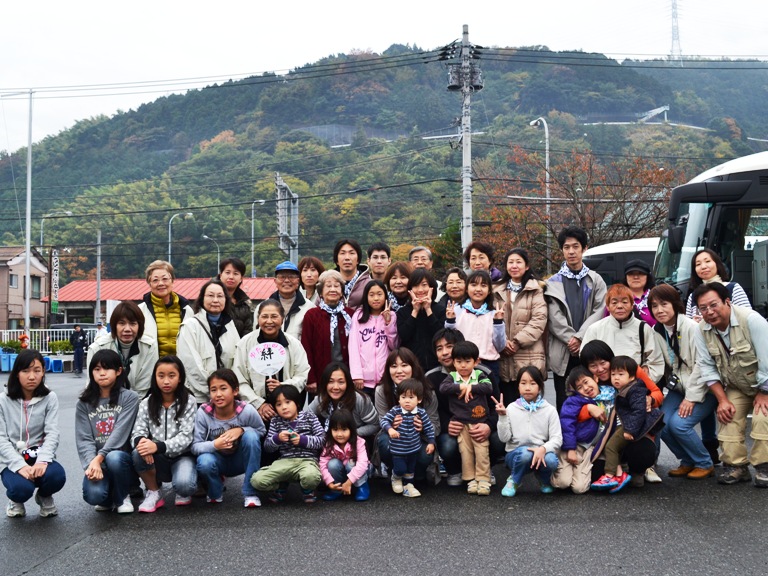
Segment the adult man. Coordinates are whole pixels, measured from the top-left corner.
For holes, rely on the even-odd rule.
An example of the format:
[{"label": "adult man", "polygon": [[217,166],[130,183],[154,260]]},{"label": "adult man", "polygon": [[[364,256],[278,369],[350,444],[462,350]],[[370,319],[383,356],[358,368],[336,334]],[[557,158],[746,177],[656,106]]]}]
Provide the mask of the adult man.
[{"label": "adult man", "polygon": [[[695,334],[698,362],[701,368],[700,383],[706,383],[718,402],[716,413],[720,425],[718,431],[723,467],[717,478],[720,484],[733,484],[751,479],[748,464],[752,464],[756,471],[754,481],[756,487],[768,487],[768,322],[755,311],[732,305],[727,288],[718,282],[700,285],[692,294],[703,320]],[[751,410],[753,414],[751,432],[753,443],[749,458],[745,438],[747,417]]]},{"label": "adult man", "polygon": [[354,309],[360,306],[362,302],[362,295],[366,285],[370,279],[370,273],[368,267],[360,264],[362,257],[362,249],[357,241],[345,238],[338,241],[334,247],[333,256],[333,261],[341,275],[344,283],[344,290],[343,299],[347,306]]},{"label": "adult man", "polygon": [[[408,258],[414,269],[419,268],[424,268],[431,271],[433,266],[432,253],[430,249],[425,246],[415,246],[409,251]],[[445,294],[445,293],[442,289],[442,282],[436,278],[437,284],[437,293],[435,297],[435,301],[441,301]]]},{"label": "adult man", "polygon": [[383,242],[375,242],[368,248],[367,252],[368,258],[367,263],[369,270],[371,279],[381,280],[383,283],[385,274],[391,262],[391,251],[389,246]]},{"label": "adult man", "polygon": [[95,336],[97,338],[103,335],[108,334],[108,331],[103,322],[99,321],[97,325]]},{"label": "adult man", "polygon": [[69,340],[74,350],[73,372],[77,375],[82,375],[83,369],[84,351],[88,344],[88,336],[86,332],[82,330],[80,324],[75,324],[73,333],[70,336]]},{"label": "adult man", "polygon": [[308,310],[315,307],[313,303],[306,300],[299,289],[300,272],[296,265],[289,261],[284,261],[276,266],[274,280],[278,290],[269,297],[280,302],[284,312],[283,331],[299,340],[301,339],[302,328],[304,316]]},{"label": "adult man", "polygon": [[559,271],[548,280],[545,295],[548,305],[548,364],[553,372],[558,413],[565,399],[565,381],[570,371],[579,364],[578,355],[585,332],[589,326],[603,317],[603,309],[607,288],[601,277],[583,264],[583,253],[588,244],[588,235],[583,229],[573,226],[562,229],[558,236],[558,243],[563,253],[565,261]]}]

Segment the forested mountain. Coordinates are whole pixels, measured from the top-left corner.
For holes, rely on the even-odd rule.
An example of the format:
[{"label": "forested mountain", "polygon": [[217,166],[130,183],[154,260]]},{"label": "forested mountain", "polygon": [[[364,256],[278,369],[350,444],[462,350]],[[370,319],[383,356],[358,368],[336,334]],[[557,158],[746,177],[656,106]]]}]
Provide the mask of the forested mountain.
[{"label": "forested mountain", "polygon": [[[45,243],[70,248],[61,261],[65,276],[78,279],[94,274],[96,230],[102,230],[103,278],[140,276],[148,260],[167,257],[169,220],[175,213],[193,213],[172,222],[173,262],[182,276],[206,276],[214,272],[218,247],[203,234],[217,241],[222,257],[237,255],[250,263],[252,214],[255,270],[263,274],[285,257],[276,247],[275,173],[279,174],[300,199],[299,254],[316,254],[328,262],[334,240],[348,235],[365,245],[381,237],[401,255],[414,243],[434,244],[447,263],[456,261],[455,242],[461,207],[461,146],[450,140],[429,137],[457,133],[455,119],[461,115],[461,95],[447,90],[446,62],[439,60],[440,52],[395,44],[382,54],[360,53],[332,56],[282,76],[269,74],[164,97],[127,112],[80,121],[74,127],[33,146],[33,238],[38,234],[42,215],[58,212],[45,218]],[[542,195],[543,132],[529,126],[530,120],[544,115],[550,130],[553,193],[582,202],[621,190],[626,199],[652,191],[661,207],[665,191],[712,164],[766,147],[746,137],[768,138],[768,66],[760,61],[685,61],[683,68],[664,61],[618,63],[599,54],[532,49],[484,49],[475,64],[482,68],[485,88],[472,96],[473,155],[475,218],[491,225],[475,232],[499,238],[511,219],[541,235],[539,206],[529,210],[500,201],[508,196]],[[17,189],[23,194],[26,152],[0,153],[0,198],[6,206],[17,206]],[[589,215],[596,240],[655,234],[658,222],[619,222],[616,214]],[[9,209],[0,219],[0,233],[5,244],[22,242],[22,221]],[[636,123],[642,113],[668,104],[667,123]],[[526,238],[521,231],[503,239],[503,243],[531,242],[542,257],[539,238]],[[549,225],[554,230],[569,218],[588,218],[559,209]]]}]

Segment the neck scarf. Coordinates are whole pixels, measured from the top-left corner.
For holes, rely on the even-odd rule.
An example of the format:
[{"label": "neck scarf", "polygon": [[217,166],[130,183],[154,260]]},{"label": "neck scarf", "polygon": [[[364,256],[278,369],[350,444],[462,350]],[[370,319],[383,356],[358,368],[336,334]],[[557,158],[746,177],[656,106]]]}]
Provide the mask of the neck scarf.
[{"label": "neck scarf", "polygon": [[704,284],[708,284],[713,282],[717,282],[722,284],[725,285],[726,283],[722,281],[721,277],[719,275],[715,275],[715,276],[708,280],[702,280],[703,285]]},{"label": "neck scarf", "polygon": [[532,412],[536,412],[539,408],[543,406],[545,400],[540,393],[535,400],[531,402],[527,402],[524,398],[520,397],[519,400],[520,405],[527,411]]},{"label": "neck scarf", "polygon": [[512,292],[519,293],[522,289],[522,284],[515,283],[512,279],[510,279],[507,284],[507,290]]},{"label": "neck scarf", "polygon": [[330,315],[330,335],[331,343],[334,343],[334,335],[338,325],[338,315],[341,314],[345,321],[345,331],[348,337],[352,320],[344,308],[344,303],[341,301],[337,304],[335,308],[332,308],[325,303],[321,298],[318,307],[326,312]]},{"label": "neck scarf", "polygon": [[345,301],[348,300],[352,290],[360,275],[361,271],[358,269],[353,277],[345,284],[344,289],[344,297]]},{"label": "neck scarf", "polygon": [[648,308],[648,297],[650,290],[646,290],[641,298],[633,298],[634,300],[635,308],[637,309],[638,313],[642,313],[643,310]]},{"label": "neck scarf", "polygon": [[613,386],[609,385],[599,385],[599,393],[594,399],[596,402],[613,403],[616,394],[616,390]]},{"label": "neck scarf", "polygon": [[396,312],[403,307],[398,301],[397,298],[393,292],[388,292],[388,299],[390,304],[390,308],[392,312]]},{"label": "neck scarf", "polygon": [[486,314],[490,312],[496,312],[488,309],[487,303],[484,302],[481,307],[476,309],[472,304],[468,297],[461,306],[464,309],[473,314],[477,316],[481,316]]},{"label": "neck scarf", "polygon": [[577,274],[572,271],[568,268],[567,263],[564,262],[561,267],[558,273],[562,276],[576,281],[578,286],[580,286],[580,280],[584,278],[590,271],[590,270],[586,265],[582,265],[582,269]]}]

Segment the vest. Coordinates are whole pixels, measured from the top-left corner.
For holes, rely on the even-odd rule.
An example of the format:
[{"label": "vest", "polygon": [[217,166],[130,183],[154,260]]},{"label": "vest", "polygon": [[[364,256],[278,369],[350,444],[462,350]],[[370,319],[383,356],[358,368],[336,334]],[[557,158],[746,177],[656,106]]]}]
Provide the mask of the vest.
[{"label": "vest", "polygon": [[754,311],[736,306],[732,306],[733,313],[739,325],[731,325],[729,333],[730,339],[730,351],[727,353],[717,331],[714,327],[702,331],[707,348],[718,370],[724,387],[732,386],[747,395],[754,396],[757,392],[757,378],[758,362],[752,342],[747,320],[749,315]]}]

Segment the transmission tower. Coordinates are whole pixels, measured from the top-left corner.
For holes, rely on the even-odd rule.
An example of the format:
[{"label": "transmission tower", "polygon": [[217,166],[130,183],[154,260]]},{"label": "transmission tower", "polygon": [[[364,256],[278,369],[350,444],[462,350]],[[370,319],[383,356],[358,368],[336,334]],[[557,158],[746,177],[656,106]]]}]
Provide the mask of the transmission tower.
[{"label": "transmission tower", "polygon": [[673,63],[683,67],[682,53],[680,44],[679,31],[677,7],[677,0],[671,0],[672,42],[669,60]]}]

